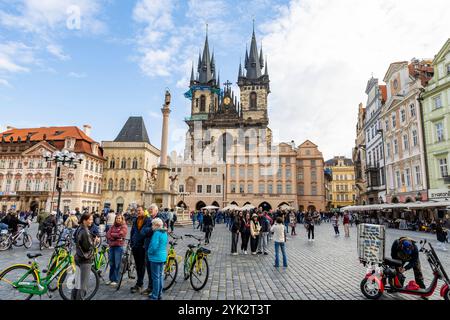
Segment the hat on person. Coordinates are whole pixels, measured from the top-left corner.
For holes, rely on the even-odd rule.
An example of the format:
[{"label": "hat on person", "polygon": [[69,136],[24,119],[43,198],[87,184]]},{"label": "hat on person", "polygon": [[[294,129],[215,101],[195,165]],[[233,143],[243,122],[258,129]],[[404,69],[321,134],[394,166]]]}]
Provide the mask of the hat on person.
[{"label": "hat on person", "polygon": [[75,210],[71,210],[70,213],[70,215],[75,215],[76,213],[76,211]]},{"label": "hat on person", "polygon": [[402,242],[402,248],[403,252],[409,255],[412,254],[413,250],[413,245],[410,241],[406,240]]},{"label": "hat on person", "polygon": [[258,215],[254,213],[252,216],[252,219],[256,217],[257,219],[258,217]]}]

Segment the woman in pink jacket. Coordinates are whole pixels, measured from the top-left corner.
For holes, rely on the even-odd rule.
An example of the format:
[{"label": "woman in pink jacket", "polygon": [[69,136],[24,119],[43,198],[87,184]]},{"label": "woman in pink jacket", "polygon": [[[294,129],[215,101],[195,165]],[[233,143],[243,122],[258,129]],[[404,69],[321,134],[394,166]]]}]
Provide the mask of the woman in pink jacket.
[{"label": "woman in pink jacket", "polygon": [[123,215],[117,214],[115,218],[115,222],[109,229],[106,236],[108,243],[110,247],[109,254],[109,259],[110,271],[109,278],[110,282],[106,283],[116,287],[119,276],[120,266],[123,252],[123,248],[128,231]]}]

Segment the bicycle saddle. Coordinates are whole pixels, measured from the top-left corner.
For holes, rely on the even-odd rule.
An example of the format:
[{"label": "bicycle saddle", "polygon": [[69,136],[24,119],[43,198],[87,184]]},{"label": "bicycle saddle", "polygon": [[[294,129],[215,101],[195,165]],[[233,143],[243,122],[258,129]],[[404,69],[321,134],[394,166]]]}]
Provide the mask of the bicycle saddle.
[{"label": "bicycle saddle", "polygon": [[42,255],[41,253],[33,254],[28,253],[27,256],[30,260],[31,259],[36,258],[42,256]]},{"label": "bicycle saddle", "polygon": [[188,247],[191,249],[196,248],[196,245],[192,244],[188,244]]}]

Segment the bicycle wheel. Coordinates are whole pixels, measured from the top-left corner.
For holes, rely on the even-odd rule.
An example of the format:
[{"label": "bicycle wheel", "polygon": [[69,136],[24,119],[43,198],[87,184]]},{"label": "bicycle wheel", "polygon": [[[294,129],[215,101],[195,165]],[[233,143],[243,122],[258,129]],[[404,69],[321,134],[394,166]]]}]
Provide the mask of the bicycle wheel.
[{"label": "bicycle wheel", "polygon": [[134,262],[134,258],[133,255],[129,255],[128,258],[128,266],[127,271],[129,280],[130,279],[135,279],[136,277],[136,266]]},{"label": "bicycle wheel", "polygon": [[16,265],[8,268],[3,271],[0,275],[0,299],[5,300],[30,300],[33,296],[33,294],[25,293],[19,291],[12,283],[20,279],[24,282],[37,283],[37,276],[30,266],[22,265]]},{"label": "bicycle wheel", "polygon": [[128,258],[126,254],[123,256],[122,256],[120,268],[119,277],[117,286],[116,291],[117,291],[120,289],[123,279],[125,273],[127,272],[128,268]]},{"label": "bicycle wheel", "polygon": [[27,233],[26,232],[23,236],[23,244],[26,249],[27,249],[31,248],[33,241],[31,235],[30,235]]},{"label": "bicycle wheel", "polygon": [[[71,300],[72,290],[75,288],[76,280],[78,276],[77,272],[79,272],[79,269],[77,265],[77,271],[74,272],[71,266],[63,271],[58,282],[58,286],[59,292],[63,300]],[[84,300],[90,300],[94,297],[98,290],[100,281],[99,276],[95,270],[92,266],[89,273],[88,280],[87,291],[83,299]]]},{"label": "bicycle wheel", "polygon": [[1,235],[0,238],[0,251],[5,251],[9,249],[12,245],[12,241],[10,236],[8,235]]},{"label": "bicycle wheel", "polygon": [[184,262],[183,273],[184,271],[184,280],[187,280],[189,278],[190,272],[190,266],[189,259],[192,253],[192,251],[188,250],[185,255]]},{"label": "bicycle wheel", "polygon": [[191,285],[195,291],[198,291],[204,288],[208,280],[209,274],[209,268],[206,257],[201,258],[203,259],[199,259],[195,261],[190,273],[190,281]]},{"label": "bicycle wheel", "polygon": [[177,276],[178,270],[178,263],[176,259],[172,258],[170,258],[164,269],[164,286],[163,291],[168,290],[175,282]]}]

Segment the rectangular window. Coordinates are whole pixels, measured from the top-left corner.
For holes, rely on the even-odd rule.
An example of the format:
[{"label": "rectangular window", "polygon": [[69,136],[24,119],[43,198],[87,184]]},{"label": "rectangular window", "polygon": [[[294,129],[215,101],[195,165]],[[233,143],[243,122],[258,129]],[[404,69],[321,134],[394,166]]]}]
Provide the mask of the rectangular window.
[{"label": "rectangular window", "polygon": [[413,104],[411,104],[410,107],[410,111],[411,117],[415,117],[416,113],[415,105]]},{"label": "rectangular window", "polygon": [[259,185],[259,193],[265,193],[265,184],[261,183]]},{"label": "rectangular window", "polygon": [[392,128],[395,129],[396,125],[396,117],[395,113],[393,114],[392,115]]},{"label": "rectangular window", "polygon": [[198,168],[198,172],[201,173],[203,170],[203,168]]},{"label": "rectangular window", "polygon": [[441,158],[443,159],[439,159],[439,163],[440,173],[442,178],[447,177],[448,175],[447,159],[445,158]]},{"label": "rectangular window", "polygon": [[13,169],[14,167],[14,160],[11,159],[9,162],[9,169]]},{"label": "rectangular window", "polygon": [[87,181],[84,181],[83,192],[86,193],[87,191]]},{"label": "rectangular window", "polygon": [[207,173],[211,172],[210,171],[210,168],[204,168],[204,172]]},{"label": "rectangular window", "polygon": [[406,169],[405,170],[406,185],[407,187],[411,186],[411,184],[410,169],[408,168]]},{"label": "rectangular window", "polygon": [[16,180],[15,183],[14,191],[16,191],[16,192],[20,190],[20,180]]},{"label": "rectangular window", "polygon": [[247,188],[247,192],[251,194],[252,192],[253,194],[253,185],[252,184],[248,184]]},{"label": "rectangular window", "polygon": [[436,127],[436,132],[437,142],[441,142],[444,141],[444,134],[443,123],[438,123],[434,126]]},{"label": "rectangular window", "polygon": [[303,166],[303,160],[298,160],[296,161],[297,165],[298,166]]},{"label": "rectangular window", "polygon": [[179,193],[184,193],[185,192],[184,185],[179,185]]},{"label": "rectangular window", "polygon": [[299,184],[298,186],[297,184],[297,194],[300,195],[304,195],[304,186],[303,184]]},{"label": "rectangular window", "polygon": [[33,169],[34,167],[34,161],[32,160],[30,160],[29,165],[29,169]]},{"label": "rectangular window", "polygon": [[447,64],[447,75],[450,75],[450,64]]},{"label": "rectangular window", "polygon": [[387,156],[389,159],[391,155],[390,148],[390,143],[387,143],[386,147],[387,151]]},{"label": "rectangular window", "polygon": [[36,180],[35,185],[35,189],[33,190],[37,191],[40,191],[40,180]]},{"label": "rectangular window", "polygon": [[394,154],[398,154],[398,142],[395,138],[394,143]]},{"label": "rectangular window", "polygon": [[311,179],[312,181],[316,181],[317,179],[317,174],[316,170],[311,170]]},{"label": "rectangular window", "polygon": [[385,120],[385,126],[386,132],[389,131],[389,121],[387,120]]},{"label": "rectangular window", "polygon": [[207,185],[206,188],[206,193],[210,194],[211,192],[212,194],[212,185]]},{"label": "rectangular window", "polygon": [[202,187],[204,186],[200,185],[197,185],[197,193],[201,194],[203,192],[203,188]]},{"label": "rectangular window", "polygon": [[406,113],[404,109],[402,109],[400,113],[401,115],[401,121],[403,124],[406,120]]},{"label": "rectangular window", "polygon": [[317,194],[317,186],[315,185],[313,185],[311,189],[311,192],[313,196],[316,196]]},{"label": "rectangular window", "polygon": [[291,168],[289,167],[287,167],[285,172],[286,178],[286,179],[290,179],[292,176]]},{"label": "rectangular window", "polygon": [[304,179],[304,173],[302,169],[299,169],[298,174],[297,173],[298,179],[299,181],[303,181]]},{"label": "rectangular window", "polygon": [[396,181],[397,185],[396,183],[397,188],[400,188],[401,186],[401,181],[400,172],[398,171],[396,171]]},{"label": "rectangular window", "polygon": [[230,176],[233,178],[235,178],[236,172],[235,171],[235,167],[231,167],[230,170]]},{"label": "rectangular window", "polygon": [[221,187],[223,186],[219,185],[216,185],[216,193],[219,194],[222,192]]},{"label": "rectangular window", "polygon": [[253,178],[253,166],[249,166],[251,167],[248,167],[247,172],[247,179]]},{"label": "rectangular window", "polygon": [[290,157],[286,157],[286,164],[290,164],[291,162],[291,158]]},{"label": "rectangular window", "polygon": [[277,173],[277,178],[280,179],[282,178],[282,169],[283,168],[279,167]]},{"label": "rectangular window", "polygon": [[442,107],[442,102],[440,94],[439,96],[438,96],[434,98],[433,98],[435,109],[438,109]]},{"label": "rectangular window", "polygon": [[316,160],[311,160],[311,165],[312,167],[316,166]]},{"label": "rectangular window", "polygon": [[239,169],[239,177],[240,179],[244,179],[245,177],[245,170],[244,166],[240,166]]},{"label": "rectangular window", "polygon": [[408,150],[409,148],[409,142],[408,135],[404,135],[403,138],[403,144],[404,150]]},{"label": "rectangular window", "polygon": [[421,183],[421,177],[420,166],[415,166],[415,173],[416,181],[416,185],[420,185]]},{"label": "rectangular window", "polygon": [[268,186],[268,192],[269,194],[273,194],[273,185],[269,183]]},{"label": "rectangular window", "polygon": [[286,184],[286,193],[290,194],[291,192],[292,194],[292,188],[291,184]]},{"label": "rectangular window", "polygon": [[88,191],[88,193],[91,193],[92,189],[92,182],[89,182]]},{"label": "rectangular window", "polygon": [[282,188],[282,184],[277,184],[277,194],[282,194],[283,192]]},{"label": "rectangular window", "polygon": [[413,145],[414,147],[418,145],[418,139],[417,130],[413,130],[412,132],[413,140]]},{"label": "rectangular window", "polygon": [[17,165],[18,170],[19,169],[22,169],[22,163],[20,160]]},{"label": "rectangular window", "polygon": [[235,193],[236,191],[236,185],[235,184],[231,184],[231,193]]}]

